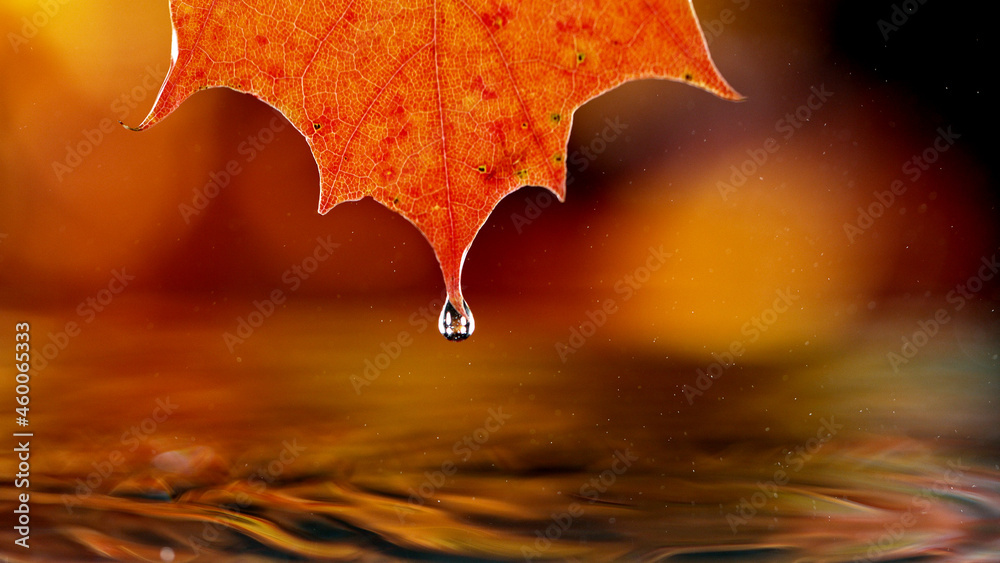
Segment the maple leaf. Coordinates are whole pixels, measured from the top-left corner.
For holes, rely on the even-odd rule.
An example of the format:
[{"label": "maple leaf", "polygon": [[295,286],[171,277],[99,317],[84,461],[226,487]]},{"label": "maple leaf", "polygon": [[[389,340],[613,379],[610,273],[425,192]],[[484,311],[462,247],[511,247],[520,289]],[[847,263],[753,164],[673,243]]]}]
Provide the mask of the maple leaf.
[{"label": "maple leaf", "polygon": [[152,110],[136,130],[153,126],[199,89],[223,86],[254,95],[280,110],[307,139],[319,169],[321,183],[320,214],[340,203],[369,196],[413,222],[430,242],[442,268],[451,310],[442,311],[445,335],[459,340],[471,334],[472,320],[461,292],[461,271],[467,251],[496,204],[512,191],[527,185],[543,186],[564,201],[566,174],[565,157],[573,112],[586,101],[628,80],[651,77],[680,80],[732,100],[740,97],[723,79],[712,62],[690,0],[535,0],[518,2],[491,0],[240,0],[170,0],[174,34],[171,67]]}]

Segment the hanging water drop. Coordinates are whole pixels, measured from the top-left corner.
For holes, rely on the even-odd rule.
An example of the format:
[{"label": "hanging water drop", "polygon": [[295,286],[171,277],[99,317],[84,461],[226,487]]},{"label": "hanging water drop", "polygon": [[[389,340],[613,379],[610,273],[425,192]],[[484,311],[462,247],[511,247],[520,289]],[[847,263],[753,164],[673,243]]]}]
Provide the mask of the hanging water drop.
[{"label": "hanging water drop", "polygon": [[439,331],[446,338],[451,341],[462,341],[470,337],[474,331],[475,327],[475,323],[474,318],[467,304],[463,299],[462,305],[463,311],[459,312],[452,304],[449,298],[445,303],[439,318]]}]

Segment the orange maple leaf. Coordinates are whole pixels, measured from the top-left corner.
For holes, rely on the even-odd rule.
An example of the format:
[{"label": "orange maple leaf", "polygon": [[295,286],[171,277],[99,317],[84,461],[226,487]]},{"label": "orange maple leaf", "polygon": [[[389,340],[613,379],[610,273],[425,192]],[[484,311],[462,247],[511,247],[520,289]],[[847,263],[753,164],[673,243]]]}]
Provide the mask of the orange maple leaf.
[{"label": "orange maple leaf", "polygon": [[254,95],[280,110],[307,139],[317,163],[321,181],[320,214],[340,203],[369,196],[411,221],[431,243],[441,266],[449,298],[442,315],[442,332],[453,340],[468,337],[474,325],[461,291],[461,273],[465,255],[496,204],[511,192],[525,185],[543,186],[564,200],[566,174],[565,157],[573,112],[588,100],[628,80],[651,77],[681,80],[729,99],[740,98],[716,70],[689,0],[535,0],[518,2],[501,0],[280,0],[170,0],[174,32],[171,67],[152,110],[136,131],[155,125],[198,89],[223,86]]}]

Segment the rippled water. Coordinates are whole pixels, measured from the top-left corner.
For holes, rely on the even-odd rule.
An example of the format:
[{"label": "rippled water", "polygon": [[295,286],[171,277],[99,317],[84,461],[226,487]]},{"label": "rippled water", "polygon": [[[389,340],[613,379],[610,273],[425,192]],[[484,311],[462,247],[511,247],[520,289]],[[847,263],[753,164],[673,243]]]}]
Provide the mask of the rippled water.
[{"label": "rippled water", "polygon": [[[405,325],[402,306],[365,314],[318,301],[280,310],[231,354],[221,338],[239,310],[222,307],[196,313],[197,303],[133,300],[116,308],[76,337],[32,379],[31,558],[13,547],[12,527],[3,527],[2,553],[11,561],[128,560],[165,561],[378,560],[564,560],[773,561],[996,560],[1000,547],[996,341],[988,326],[962,325],[920,351],[920,366],[896,374],[885,360],[885,350],[897,344],[900,320],[873,324],[844,345],[766,362],[714,368],[673,359],[648,346],[594,342],[566,365],[552,351],[545,322],[521,328],[484,302],[480,313],[494,340],[477,335],[462,345],[444,342],[431,323]],[[65,322],[59,315],[30,312],[3,315],[4,327],[27,318],[38,338]],[[4,457],[3,513],[10,515],[15,504],[12,461]],[[699,369],[722,375],[701,381],[702,395],[681,392],[685,383],[698,388]]]}]

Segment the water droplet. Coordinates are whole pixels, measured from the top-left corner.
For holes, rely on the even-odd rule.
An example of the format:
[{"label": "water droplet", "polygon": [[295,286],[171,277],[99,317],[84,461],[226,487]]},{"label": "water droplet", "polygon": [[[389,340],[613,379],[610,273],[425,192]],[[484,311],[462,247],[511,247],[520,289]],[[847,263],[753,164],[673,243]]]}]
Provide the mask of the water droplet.
[{"label": "water droplet", "polygon": [[462,307],[464,312],[459,312],[448,299],[446,301],[439,318],[439,331],[446,338],[451,341],[462,341],[470,337],[474,331],[475,327],[475,321],[467,303],[463,300]]}]

